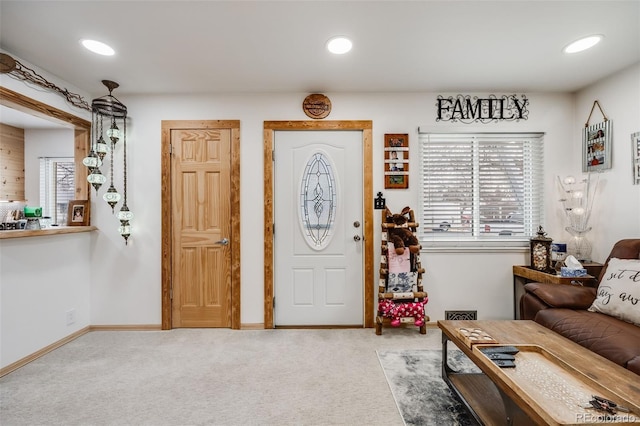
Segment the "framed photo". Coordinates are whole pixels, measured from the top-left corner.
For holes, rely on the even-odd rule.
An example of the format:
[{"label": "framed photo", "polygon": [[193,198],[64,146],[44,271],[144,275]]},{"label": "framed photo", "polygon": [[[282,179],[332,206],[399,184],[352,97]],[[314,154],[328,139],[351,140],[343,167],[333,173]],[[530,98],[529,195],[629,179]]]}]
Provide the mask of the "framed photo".
[{"label": "framed photo", "polygon": [[582,171],[585,172],[597,171],[611,168],[611,149],[612,145],[611,128],[611,120],[602,121],[604,122],[586,126],[583,132],[583,160]]},{"label": "framed photo", "polygon": [[68,215],[67,224],[69,226],[88,226],[90,223],[90,204],[88,200],[73,200],[68,202],[68,206],[67,217]]},{"label": "framed photo", "polygon": [[408,134],[384,134],[384,163],[385,189],[407,189],[409,181],[409,155]]},{"label": "framed photo", "polygon": [[640,184],[640,131],[635,133],[631,134],[632,156],[633,178],[633,184],[635,185]]}]

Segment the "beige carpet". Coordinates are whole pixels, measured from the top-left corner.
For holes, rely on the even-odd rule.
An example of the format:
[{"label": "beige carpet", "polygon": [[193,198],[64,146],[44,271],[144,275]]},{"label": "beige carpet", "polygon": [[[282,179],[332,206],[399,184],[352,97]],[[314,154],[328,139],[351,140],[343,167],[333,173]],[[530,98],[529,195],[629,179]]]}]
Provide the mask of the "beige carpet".
[{"label": "beige carpet", "polygon": [[89,333],[0,379],[0,421],[3,426],[36,425],[392,425],[403,424],[375,351],[381,350],[439,349],[441,336],[438,329],[430,328],[426,336],[419,334],[416,328],[385,329],[382,336],[376,336],[373,329],[298,330],[251,330],[181,329],[170,331],[98,331]]}]

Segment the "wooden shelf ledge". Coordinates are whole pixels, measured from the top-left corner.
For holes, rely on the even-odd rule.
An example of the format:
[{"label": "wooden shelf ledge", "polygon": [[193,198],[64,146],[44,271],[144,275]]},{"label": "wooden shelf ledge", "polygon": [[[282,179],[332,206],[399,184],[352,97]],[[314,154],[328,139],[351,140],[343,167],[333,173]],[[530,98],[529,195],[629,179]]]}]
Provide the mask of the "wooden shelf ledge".
[{"label": "wooden shelf ledge", "polygon": [[0,239],[10,239],[31,237],[78,233],[93,231],[99,229],[95,226],[60,226],[37,230],[6,230],[0,231]]}]

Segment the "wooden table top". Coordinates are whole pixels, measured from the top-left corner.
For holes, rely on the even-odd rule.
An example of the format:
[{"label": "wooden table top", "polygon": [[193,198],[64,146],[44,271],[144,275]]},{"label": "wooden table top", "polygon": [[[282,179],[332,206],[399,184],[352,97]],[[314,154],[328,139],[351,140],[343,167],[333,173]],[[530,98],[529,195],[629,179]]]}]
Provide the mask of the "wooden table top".
[{"label": "wooden table top", "polygon": [[[632,423],[640,423],[640,380],[639,376],[548,329],[532,321],[514,320],[465,321],[438,321],[439,328],[453,342],[510,398],[525,411],[528,416],[542,424],[573,424],[588,423],[573,419],[586,412],[595,418],[602,413],[594,410],[587,410],[576,405],[575,412],[567,408],[566,401],[559,401],[557,397],[549,398],[547,392],[553,394],[557,390],[543,390],[544,384],[533,385],[539,374],[526,373],[525,368],[518,369],[518,362],[522,367],[529,365],[540,370],[541,375],[548,374],[552,380],[557,377],[568,384],[569,390],[578,386],[585,392],[591,391],[595,394],[614,400],[620,405],[629,408],[633,413],[618,412],[618,415],[627,415],[626,419],[631,418]],[[516,357],[516,369],[500,369],[479,350],[482,345],[467,346],[458,331],[459,328],[478,328],[487,333],[501,345],[512,345],[520,348],[521,352]],[[574,421],[566,421],[568,416]]]},{"label": "wooden table top", "polygon": [[513,268],[513,275],[527,279],[536,282],[558,284],[571,284],[574,282],[588,282],[593,283],[596,279],[596,277],[589,275],[585,275],[578,277],[563,277],[559,275],[544,272],[536,270],[528,266],[514,265]]}]

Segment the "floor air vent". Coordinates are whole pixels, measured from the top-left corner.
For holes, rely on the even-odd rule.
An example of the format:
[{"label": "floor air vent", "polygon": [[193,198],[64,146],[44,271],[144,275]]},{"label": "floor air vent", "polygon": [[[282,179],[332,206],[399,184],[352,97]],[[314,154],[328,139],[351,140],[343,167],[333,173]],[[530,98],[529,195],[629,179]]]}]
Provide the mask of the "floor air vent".
[{"label": "floor air vent", "polygon": [[445,311],[445,320],[477,320],[477,311],[473,310],[468,311]]}]

